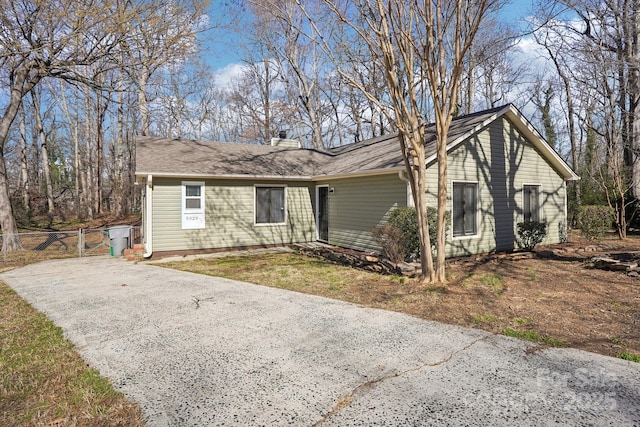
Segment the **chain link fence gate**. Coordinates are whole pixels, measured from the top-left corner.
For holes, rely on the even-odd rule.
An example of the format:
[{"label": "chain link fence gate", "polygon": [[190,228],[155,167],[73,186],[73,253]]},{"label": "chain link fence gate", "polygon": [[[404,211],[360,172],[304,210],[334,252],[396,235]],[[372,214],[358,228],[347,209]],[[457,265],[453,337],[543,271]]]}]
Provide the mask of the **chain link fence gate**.
[{"label": "chain link fence gate", "polygon": [[[107,255],[111,254],[111,247],[109,235],[109,228],[92,228],[72,231],[34,232],[19,233],[18,236],[24,249],[3,254],[2,261],[7,262],[33,262],[41,260],[76,257]],[[129,249],[135,244],[141,242],[141,226],[131,226],[129,231],[128,244]],[[0,246],[3,242],[4,235],[0,235]]]}]

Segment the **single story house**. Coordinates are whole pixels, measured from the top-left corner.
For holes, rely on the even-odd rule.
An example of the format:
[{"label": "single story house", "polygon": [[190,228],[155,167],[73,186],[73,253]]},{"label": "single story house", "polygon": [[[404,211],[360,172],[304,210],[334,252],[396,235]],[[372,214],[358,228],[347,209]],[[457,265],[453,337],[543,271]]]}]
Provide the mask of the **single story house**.
[{"label": "single story house", "polygon": [[[393,208],[413,205],[397,135],[391,134],[322,151],[300,148],[296,141],[274,138],[270,146],[144,137],[137,137],[136,179],[143,189],[143,236],[146,254],[186,251],[211,251],[227,248],[259,247],[317,241],[363,251],[377,251],[381,249],[370,232],[375,226],[382,223]],[[544,244],[558,243],[566,236],[567,212],[566,182],[579,178],[512,104],[456,118],[450,128],[448,150],[448,210],[452,211],[447,240],[447,257],[513,249],[517,247],[516,224],[525,220],[547,221],[548,231]],[[435,129],[427,127],[427,190],[430,203],[436,206],[437,170],[435,155]]]}]

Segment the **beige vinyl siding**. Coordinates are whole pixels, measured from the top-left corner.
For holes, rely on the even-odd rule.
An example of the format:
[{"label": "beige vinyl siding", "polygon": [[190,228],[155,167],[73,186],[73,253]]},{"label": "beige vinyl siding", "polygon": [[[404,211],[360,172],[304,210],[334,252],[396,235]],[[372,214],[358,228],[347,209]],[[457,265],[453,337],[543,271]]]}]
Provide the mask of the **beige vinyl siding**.
[{"label": "beige vinyl siding", "polygon": [[[457,256],[516,248],[516,224],[523,221],[523,185],[537,184],[541,186],[540,202],[542,206],[541,217],[548,225],[548,234],[543,244],[559,243],[565,224],[565,187],[564,180],[555,170],[517,130],[508,119],[503,118],[496,121],[473,137],[459,146],[449,153],[448,174],[448,210],[452,208],[452,189],[454,181],[478,182],[479,212],[478,233],[475,237],[453,238],[452,225],[449,225],[447,251],[447,256]],[[428,175],[429,203],[435,206],[437,167],[435,163],[428,166]]]},{"label": "beige vinyl siding", "polygon": [[391,174],[374,176],[323,181],[319,181],[317,185],[328,184],[333,193],[329,193],[329,243],[333,245],[352,248],[357,250],[378,252],[380,247],[373,238],[371,231],[375,226],[383,222],[392,208],[400,206],[406,206],[406,183],[400,180],[397,173]]},{"label": "beige vinyl siding", "polygon": [[[197,230],[181,230],[181,179],[154,178],[153,203],[153,251],[161,251],[224,248],[244,246],[267,245],[314,241],[316,237],[312,201],[314,186],[303,182],[290,182],[223,180],[204,180],[206,228]],[[270,225],[254,225],[254,185],[282,185],[286,184],[286,224]]]}]

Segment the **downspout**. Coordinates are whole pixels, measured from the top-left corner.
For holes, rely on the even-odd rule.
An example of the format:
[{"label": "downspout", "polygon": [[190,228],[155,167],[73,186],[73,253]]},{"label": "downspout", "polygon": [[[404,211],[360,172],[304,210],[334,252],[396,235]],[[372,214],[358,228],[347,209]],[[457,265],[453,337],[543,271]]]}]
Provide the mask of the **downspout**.
[{"label": "downspout", "polygon": [[153,255],[152,236],[152,220],[153,214],[152,210],[153,188],[153,176],[149,174],[146,181],[145,208],[145,234],[146,238],[145,247],[146,251],[143,255],[144,258],[149,258]]},{"label": "downspout", "polygon": [[414,201],[411,189],[411,186],[409,181],[406,175],[406,171],[404,170],[399,170],[398,172],[398,176],[400,180],[406,183],[406,206],[409,207],[413,207],[414,205]]},{"label": "downspout", "polygon": [[564,193],[564,225],[565,229],[564,232],[564,236],[568,241],[568,232],[569,228],[568,219],[568,202],[567,185],[567,181],[565,180],[563,181]]}]

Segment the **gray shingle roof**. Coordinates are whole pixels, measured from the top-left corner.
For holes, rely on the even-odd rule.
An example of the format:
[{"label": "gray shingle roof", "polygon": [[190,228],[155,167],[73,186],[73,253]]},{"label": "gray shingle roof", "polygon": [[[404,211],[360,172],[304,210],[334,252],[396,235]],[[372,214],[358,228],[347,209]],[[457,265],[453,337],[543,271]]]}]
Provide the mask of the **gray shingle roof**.
[{"label": "gray shingle roof", "polygon": [[[339,147],[323,152],[314,150],[231,143],[180,140],[152,137],[137,137],[137,148],[136,175],[146,175],[220,177],[246,177],[310,179],[314,177],[364,174],[403,169],[404,165],[397,135],[391,134]],[[544,155],[549,157],[567,180],[578,178],[557,154],[549,147],[515,107],[508,105],[453,119],[448,137],[450,147],[472,135],[492,121],[505,114],[519,123],[521,129],[537,140]],[[435,154],[435,125],[426,127],[426,158],[432,158]]]},{"label": "gray shingle roof", "polygon": [[[396,169],[405,168],[397,136],[393,134],[343,146],[330,150],[330,152],[334,157],[324,170],[327,175],[338,175],[354,173],[363,173],[383,169]],[[448,141],[451,143],[465,136],[470,132],[478,131],[477,127],[484,123],[505,106],[460,117],[453,120],[448,135]],[[430,125],[425,128],[426,157],[429,158],[435,155],[436,147],[435,143],[436,135],[435,125]]]},{"label": "gray shingle roof", "polygon": [[313,150],[217,142],[206,142],[178,139],[170,139],[155,137],[136,137],[136,173],[175,176],[229,176],[246,177],[261,176],[282,178],[287,177],[308,178],[321,172],[320,166],[324,164],[327,155]]}]

